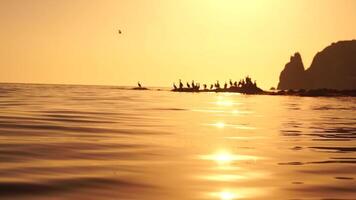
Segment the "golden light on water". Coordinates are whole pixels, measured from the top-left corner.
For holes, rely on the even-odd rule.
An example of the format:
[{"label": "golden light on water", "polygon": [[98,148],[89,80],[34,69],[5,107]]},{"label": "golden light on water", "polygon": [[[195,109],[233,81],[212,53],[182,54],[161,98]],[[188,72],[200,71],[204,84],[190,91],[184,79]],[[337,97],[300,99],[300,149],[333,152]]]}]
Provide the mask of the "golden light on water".
[{"label": "golden light on water", "polygon": [[225,150],[220,150],[210,155],[203,155],[201,158],[205,160],[211,160],[216,162],[217,164],[222,165],[227,165],[231,164],[236,161],[240,161],[247,160],[257,161],[259,158],[259,157],[247,155],[242,155],[234,154],[229,151]]},{"label": "golden light on water", "polygon": [[243,196],[233,191],[226,189],[223,190],[219,192],[217,192],[211,193],[211,195],[214,199],[225,200],[230,200],[239,199],[243,198]]},{"label": "golden light on water", "polygon": [[243,136],[245,137],[237,136],[230,136],[228,137],[224,137],[225,139],[234,140],[253,140],[262,139],[266,137],[256,137],[250,136],[252,137],[247,137]]},{"label": "golden light on water", "polygon": [[233,188],[228,187],[224,187],[219,190],[216,190],[216,192],[211,192],[207,194],[210,198],[208,199],[221,200],[228,200],[247,199],[255,199],[258,197],[259,197],[265,193],[267,191],[263,191],[256,188],[251,187]]},{"label": "golden light on water", "polygon": [[232,110],[231,113],[234,114],[239,114],[241,113],[237,110]]},{"label": "golden light on water", "polygon": [[234,192],[227,191],[223,191],[218,195],[220,195],[220,199],[223,200],[232,200],[236,198],[237,197],[236,194],[232,193]]},{"label": "golden light on water", "polygon": [[218,128],[223,128],[227,125],[223,122],[218,122],[214,124],[212,124],[212,125]]},{"label": "golden light on water", "polygon": [[203,179],[215,181],[226,182],[230,182],[234,181],[243,180],[247,178],[247,177],[241,175],[229,174],[213,174],[215,175],[210,175],[202,177]]},{"label": "golden light on water", "polygon": [[230,100],[218,100],[216,103],[216,105],[221,106],[226,106],[226,107],[235,105],[236,103]]},{"label": "golden light on water", "polygon": [[193,109],[192,111],[198,112],[211,113],[224,113],[227,111],[222,110],[218,110],[208,109]]},{"label": "golden light on water", "polygon": [[236,105],[240,105],[240,103],[238,102],[236,102],[232,99],[234,98],[229,97],[230,94],[222,94],[225,96],[218,96],[216,101],[214,102],[213,103],[218,106],[223,107],[231,107]]},{"label": "golden light on water", "polygon": [[258,190],[255,188],[244,188],[236,189],[230,188],[226,187],[228,188],[223,188],[219,191],[210,193],[208,194],[213,198],[211,199],[228,200],[233,200],[242,199],[260,196],[263,192]]},{"label": "golden light on water", "polygon": [[253,127],[244,125],[233,125],[233,127],[237,129],[250,130],[254,130],[257,128]]},{"label": "golden light on water", "polygon": [[[351,165],[355,162],[354,139],[355,122],[354,113],[355,99],[335,98],[291,97],[263,95],[248,95],[216,91],[178,93],[169,91],[173,85],[179,86],[180,79],[187,89],[193,82],[201,85],[200,89],[208,88],[219,80],[220,88],[228,88],[248,74],[264,90],[277,86],[282,71],[296,51],[300,52],[304,69],[309,69],[316,53],[335,41],[355,39],[356,32],[356,0],[245,0],[104,0],[70,0],[52,1],[0,0],[0,108],[0,150],[6,153],[0,154],[0,196],[9,199],[48,199],[56,197],[88,199],[98,196],[102,199],[196,199],[219,200],[262,199],[349,199],[356,195],[355,169]],[[131,90],[139,82],[149,90]],[[48,83],[61,85],[31,84],[26,83]],[[330,86],[341,84],[330,80]]]},{"label": "golden light on water", "polygon": [[228,124],[224,122],[220,121],[221,122],[211,123],[213,124],[209,124],[207,125],[213,126],[220,129],[228,127],[231,128],[246,130],[254,130],[257,128],[250,126],[244,125],[240,125]]},{"label": "golden light on water", "polygon": [[250,114],[253,112],[249,111],[244,111],[236,109],[231,110],[227,109],[227,110],[209,109],[193,109],[191,110],[195,112],[212,113],[221,113],[226,114],[239,115]]},{"label": "golden light on water", "polygon": [[219,164],[230,164],[234,159],[233,155],[230,153],[225,151],[221,151],[223,152],[220,152],[213,156],[215,157],[213,159]]}]

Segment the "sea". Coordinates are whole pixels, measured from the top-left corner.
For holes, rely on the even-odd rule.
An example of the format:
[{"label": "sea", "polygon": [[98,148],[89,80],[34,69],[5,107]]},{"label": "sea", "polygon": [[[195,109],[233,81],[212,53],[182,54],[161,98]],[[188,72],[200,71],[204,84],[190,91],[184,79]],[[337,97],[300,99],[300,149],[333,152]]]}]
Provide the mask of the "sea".
[{"label": "sea", "polygon": [[290,199],[345,200],[356,199],[356,97],[314,97],[247,95],[232,93],[182,93],[172,92],[167,88],[155,88],[148,90],[132,90],[128,87],[105,86],[57,85],[31,84],[11,84],[1,83],[0,88],[0,199],[60,200],[64,199],[77,200],[105,199],[136,200],[225,200],[252,199]]}]

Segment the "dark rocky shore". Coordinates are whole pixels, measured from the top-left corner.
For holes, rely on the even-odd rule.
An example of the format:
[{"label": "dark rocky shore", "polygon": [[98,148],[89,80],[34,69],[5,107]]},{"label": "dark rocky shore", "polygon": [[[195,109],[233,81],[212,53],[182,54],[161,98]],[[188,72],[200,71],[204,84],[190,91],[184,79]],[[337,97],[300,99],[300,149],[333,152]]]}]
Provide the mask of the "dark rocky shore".
[{"label": "dark rocky shore", "polygon": [[230,79],[230,87],[227,87],[227,83],[225,83],[224,88],[220,87],[219,82],[211,85],[210,89],[208,89],[206,84],[204,84],[204,89],[200,89],[200,84],[195,85],[192,81],[192,88],[188,82],[186,89],[180,81],[179,87],[174,85],[174,89],[171,91],[180,92],[233,92],[245,94],[276,95],[306,96],[315,97],[321,96],[330,97],[347,96],[356,97],[356,40],[351,40],[347,41],[340,41],[332,44],[316,54],[310,67],[305,71],[301,56],[298,52],[291,56],[290,60],[285,66],[280,75],[280,80],[276,91],[264,91],[257,86],[256,82],[252,83],[251,78],[247,77],[241,81],[232,83]]},{"label": "dark rocky shore", "polygon": [[269,93],[273,95],[285,95],[308,96],[351,96],[356,97],[356,40],[350,40],[348,41],[340,41],[332,44],[316,54],[310,67],[305,71],[301,56],[298,52],[294,54],[284,68],[280,75],[280,80],[277,88],[282,91]]},{"label": "dark rocky shore", "polygon": [[301,56],[298,52],[291,57],[289,62],[285,66],[280,75],[280,80],[277,88],[280,90],[299,89],[304,89],[308,90],[324,88],[340,90],[356,90],[356,40],[351,40],[347,41],[340,41],[332,44],[316,54],[310,67],[305,71]]}]

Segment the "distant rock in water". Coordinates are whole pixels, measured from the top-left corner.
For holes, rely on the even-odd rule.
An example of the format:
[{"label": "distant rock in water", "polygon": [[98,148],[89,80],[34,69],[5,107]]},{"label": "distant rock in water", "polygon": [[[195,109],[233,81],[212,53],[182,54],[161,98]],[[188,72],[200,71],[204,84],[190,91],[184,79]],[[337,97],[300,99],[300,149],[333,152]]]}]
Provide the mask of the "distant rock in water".
[{"label": "distant rock in water", "polygon": [[292,89],[318,89],[323,88],[343,90],[348,89],[356,89],[356,40],[352,40],[348,41],[340,41],[327,47],[322,51],[316,54],[310,67],[305,71],[300,54],[298,53],[291,57],[290,62],[286,64],[284,69],[280,75],[280,80],[277,88],[281,90]]},{"label": "distant rock in water", "polygon": [[135,87],[131,89],[135,90],[148,90],[148,88],[144,87]]}]

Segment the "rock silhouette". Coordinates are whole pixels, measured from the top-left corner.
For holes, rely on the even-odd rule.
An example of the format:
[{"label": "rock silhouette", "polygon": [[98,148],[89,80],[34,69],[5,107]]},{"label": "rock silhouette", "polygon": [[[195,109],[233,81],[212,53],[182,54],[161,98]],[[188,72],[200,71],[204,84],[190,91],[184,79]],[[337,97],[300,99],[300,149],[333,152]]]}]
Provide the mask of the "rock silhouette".
[{"label": "rock silhouette", "polygon": [[278,89],[297,89],[304,88],[305,78],[305,71],[301,56],[298,52],[293,55],[295,56],[291,56],[290,60],[285,66],[284,70],[281,72],[280,77],[280,81],[278,87]]},{"label": "rock silhouette", "polygon": [[286,64],[284,70],[281,72],[278,87],[279,90],[296,89],[319,89],[323,88],[343,90],[356,89],[356,40],[350,40],[348,41],[341,41],[332,44],[316,54],[310,67],[306,70],[304,70],[304,66],[300,54],[298,53],[291,57],[290,62]]}]

